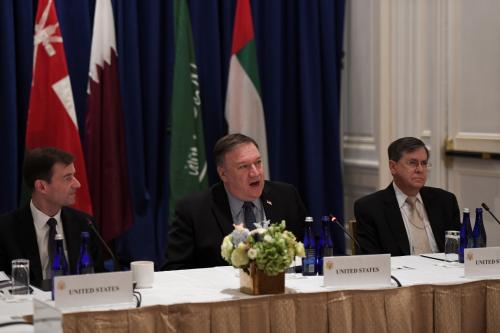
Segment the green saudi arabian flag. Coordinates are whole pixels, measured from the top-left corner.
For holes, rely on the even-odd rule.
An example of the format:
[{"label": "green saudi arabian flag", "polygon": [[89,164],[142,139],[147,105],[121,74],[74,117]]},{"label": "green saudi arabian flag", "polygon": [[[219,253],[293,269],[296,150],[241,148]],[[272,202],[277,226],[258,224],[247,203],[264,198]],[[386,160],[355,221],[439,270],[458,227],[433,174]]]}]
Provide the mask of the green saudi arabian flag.
[{"label": "green saudi arabian flag", "polygon": [[191,25],[187,0],[174,0],[175,26],[175,60],[173,78],[173,87],[170,126],[171,141],[170,146],[170,175],[169,203],[170,221],[172,221],[176,201],[188,194],[208,187],[207,170],[201,109],[201,101],[198,76],[192,37]]}]

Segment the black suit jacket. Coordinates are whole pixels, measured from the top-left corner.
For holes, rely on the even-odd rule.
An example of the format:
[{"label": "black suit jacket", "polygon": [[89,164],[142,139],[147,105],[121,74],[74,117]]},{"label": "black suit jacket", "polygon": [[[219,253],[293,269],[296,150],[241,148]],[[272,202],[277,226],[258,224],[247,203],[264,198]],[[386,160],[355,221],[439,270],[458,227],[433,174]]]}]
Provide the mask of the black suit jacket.
[{"label": "black suit jacket", "polygon": [[[391,184],[385,189],[366,196],[356,201],[354,205],[354,209],[357,226],[356,236],[361,248],[359,252],[367,254],[374,254],[389,253],[393,256],[410,255],[409,241],[393,185]],[[442,189],[430,187],[423,187],[420,192],[431,227],[439,250],[443,253],[445,233],[446,230],[460,230],[460,213],[455,195]]]},{"label": "black suit jacket", "polygon": [[[29,204],[10,213],[0,217],[0,269],[10,275],[11,269],[11,260],[19,258],[29,259],[30,263],[30,281],[33,285],[40,286],[43,279],[42,269],[36,234],[34,223]],[[94,261],[94,268],[96,272],[100,272],[104,271],[100,245],[94,233],[89,229],[87,220],[92,218],[83,212],[67,207],[63,207],[61,211],[61,218],[63,225],[65,241],[67,248],[70,274],[76,274],[77,261],[79,257],[80,242],[80,236],[82,231],[88,231],[90,235],[90,249],[92,257]]]},{"label": "black suit jacket", "polygon": [[[233,231],[233,222],[227,195],[223,183],[218,183],[207,190],[190,195],[178,201],[176,205],[175,216],[169,231],[166,255],[166,262],[163,268],[167,270],[210,267],[228,265],[226,261],[220,256],[222,239]],[[274,223],[278,223],[285,219],[287,230],[291,231],[300,241],[303,236],[303,222],[306,215],[306,209],[296,189],[291,185],[283,183],[266,181],[261,199],[267,219]]]}]

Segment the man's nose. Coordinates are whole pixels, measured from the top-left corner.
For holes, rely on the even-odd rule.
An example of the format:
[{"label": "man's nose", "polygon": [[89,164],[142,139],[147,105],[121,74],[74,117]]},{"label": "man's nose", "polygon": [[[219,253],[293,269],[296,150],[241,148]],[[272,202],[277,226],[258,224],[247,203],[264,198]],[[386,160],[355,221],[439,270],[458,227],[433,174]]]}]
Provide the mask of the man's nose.
[{"label": "man's nose", "polygon": [[419,162],[420,163],[417,163],[415,170],[415,171],[420,173],[424,171],[425,168],[424,167],[423,163]]},{"label": "man's nose", "polygon": [[256,164],[251,164],[250,170],[250,174],[253,175],[258,175],[260,171],[259,170],[259,169]]},{"label": "man's nose", "polygon": [[73,187],[78,188],[82,187],[81,186],[81,183],[79,181],[75,176],[73,179],[74,180],[73,183]]}]

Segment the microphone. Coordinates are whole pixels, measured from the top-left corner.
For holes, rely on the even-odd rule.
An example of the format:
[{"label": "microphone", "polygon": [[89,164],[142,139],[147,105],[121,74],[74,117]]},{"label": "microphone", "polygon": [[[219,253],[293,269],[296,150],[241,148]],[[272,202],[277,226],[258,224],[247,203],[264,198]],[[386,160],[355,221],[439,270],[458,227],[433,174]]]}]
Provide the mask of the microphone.
[{"label": "microphone", "polygon": [[487,205],[483,202],[482,204],[481,202],[481,205],[494,219],[499,225],[500,223],[500,222],[496,216],[492,213]]},{"label": "microphone", "polygon": [[[340,227],[343,232],[355,243],[358,248],[362,251],[362,248],[360,244],[345,228],[342,224],[336,217],[331,214],[329,216],[332,223],[336,224],[339,228]],[[391,279],[392,279],[396,282],[397,286],[397,287],[401,287],[402,285],[398,279],[395,276],[391,275]]]},{"label": "microphone", "polygon": [[113,262],[113,271],[121,271],[121,267],[116,257],[112,251],[104,240],[99,233],[91,220],[87,218],[87,222],[89,227],[91,228],[93,232],[97,237],[102,245],[103,245],[107,252],[110,256]]},{"label": "microphone", "polygon": [[342,229],[342,230],[355,244],[361,251],[362,249],[359,243],[345,228],[336,217],[330,214],[330,218],[331,222],[335,224]]}]

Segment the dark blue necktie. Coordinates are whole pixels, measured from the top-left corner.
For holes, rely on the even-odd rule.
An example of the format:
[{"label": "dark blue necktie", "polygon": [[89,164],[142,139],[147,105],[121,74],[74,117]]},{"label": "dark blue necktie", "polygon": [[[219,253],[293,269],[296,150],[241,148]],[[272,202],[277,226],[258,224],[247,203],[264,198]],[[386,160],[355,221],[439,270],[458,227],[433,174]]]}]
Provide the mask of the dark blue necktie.
[{"label": "dark blue necktie", "polygon": [[254,204],[251,202],[244,202],[243,206],[244,218],[247,229],[251,230],[255,229],[256,218],[254,213],[253,210]]},{"label": "dark blue necktie", "polygon": [[54,239],[57,232],[56,229],[57,222],[55,218],[48,218],[50,219],[46,222],[49,226],[49,232],[48,247],[49,265],[49,269],[51,268],[54,255],[55,251],[55,241]]}]

